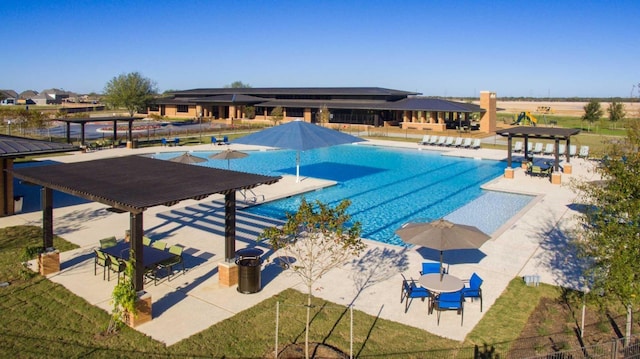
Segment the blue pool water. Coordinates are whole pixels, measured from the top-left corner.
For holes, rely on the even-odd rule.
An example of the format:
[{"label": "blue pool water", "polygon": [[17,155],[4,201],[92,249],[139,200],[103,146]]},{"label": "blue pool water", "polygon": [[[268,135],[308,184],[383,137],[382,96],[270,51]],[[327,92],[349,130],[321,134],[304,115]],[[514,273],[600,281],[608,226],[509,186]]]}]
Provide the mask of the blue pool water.
[{"label": "blue pool water", "polygon": [[[438,152],[356,145],[344,145],[301,152],[300,175],[338,181],[337,185],[326,189],[305,194],[307,200],[318,200],[334,205],[346,198],[352,201],[349,211],[353,220],[362,222],[362,237],[392,244],[404,244],[393,232],[408,221],[430,221],[443,217],[458,223],[476,226],[490,235],[532,200],[531,196],[485,191],[479,188],[484,183],[502,175],[506,166],[505,162],[443,156]],[[251,151],[249,157],[232,160],[212,160],[198,165],[235,170],[270,175],[295,175],[295,151],[277,150],[273,151]],[[296,212],[302,197],[295,196],[253,207],[247,211],[258,214],[283,219],[286,212]],[[168,159],[181,153],[154,154],[155,158]],[[213,152],[193,153],[205,158]]]}]

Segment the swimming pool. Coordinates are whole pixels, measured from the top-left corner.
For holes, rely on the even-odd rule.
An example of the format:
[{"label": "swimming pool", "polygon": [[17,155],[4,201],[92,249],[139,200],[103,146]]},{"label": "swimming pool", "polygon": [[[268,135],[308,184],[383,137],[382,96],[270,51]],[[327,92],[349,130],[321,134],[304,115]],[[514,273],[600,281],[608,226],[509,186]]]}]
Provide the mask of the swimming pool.
[{"label": "swimming pool", "polygon": [[[301,154],[300,175],[337,181],[338,185],[303,195],[309,201],[319,200],[334,205],[347,197],[352,203],[349,210],[353,220],[362,223],[362,237],[391,244],[404,244],[394,233],[401,225],[409,221],[430,221],[443,217],[458,223],[476,226],[490,235],[532,200],[532,196],[486,191],[479,188],[482,184],[501,175],[506,167],[505,162],[443,156],[440,152],[361,145],[345,145],[306,151]],[[270,175],[295,175],[295,151],[285,150],[251,151],[247,158],[231,160],[230,169],[235,170]],[[286,212],[295,212],[300,204],[301,196],[288,198],[249,208],[245,211],[284,220]],[[227,161],[211,160],[197,165],[227,169]],[[174,158],[178,153],[159,153],[153,156],[162,159]],[[202,157],[208,157],[213,151],[194,153]]]}]

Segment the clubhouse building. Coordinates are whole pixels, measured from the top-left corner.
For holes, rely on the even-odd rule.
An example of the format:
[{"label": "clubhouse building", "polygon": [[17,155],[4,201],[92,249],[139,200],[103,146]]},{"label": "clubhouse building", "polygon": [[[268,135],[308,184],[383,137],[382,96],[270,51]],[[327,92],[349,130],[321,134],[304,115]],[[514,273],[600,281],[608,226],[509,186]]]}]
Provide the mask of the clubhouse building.
[{"label": "clubhouse building", "polygon": [[374,87],[350,87],[318,88],[219,88],[197,89],[171,92],[168,97],[158,98],[148,110],[148,114],[172,117],[239,120],[269,120],[274,108],[282,108],[284,122],[296,119],[303,119],[308,122],[319,122],[321,111],[325,108],[330,112],[329,123],[369,126],[398,126],[404,129],[416,129],[436,131],[444,131],[448,129],[472,129],[487,133],[495,131],[496,109],[496,94],[492,92],[480,92],[480,106],[473,104],[421,96],[420,93]]}]

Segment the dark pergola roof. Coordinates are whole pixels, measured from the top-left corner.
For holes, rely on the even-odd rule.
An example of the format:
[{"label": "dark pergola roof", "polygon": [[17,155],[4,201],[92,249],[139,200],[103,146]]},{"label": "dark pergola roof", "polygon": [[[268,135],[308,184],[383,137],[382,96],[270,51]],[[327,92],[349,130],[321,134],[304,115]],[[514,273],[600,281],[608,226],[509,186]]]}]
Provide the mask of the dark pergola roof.
[{"label": "dark pergola roof", "polygon": [[565,140],[570,138],[570,136],[577,135],[581,131],[578,129],[558,128],[526,126],[519,126],[519,127],[497,130],[496,133],[505,137],[531,137],[543,139],[563,139]]},{"label": "dark pergola roof", "polygon": [[91,122],[107,122],[122,121],[139,120],[143,119],[140,117],[118,116],[112,117],[98,117],[76,118],[56,118],[55,121],[59,121],[69,123],[85,124]]},{"label": "dark pergola roof", "polygon": [[17,158],[32,155],[37,155],[72,151],[80,149],[78,147],[67,144],[46,141],[20,137],[5,135],[0,135],[0,158]]},{"label": "dark pergola roof", "polygon": [[99,160],[15,169],[13,170],[14,176],[34,184],[40,185],[111,206],[117,209],[134,213],[139,213],[150,207],[161,205],[172,205],[187,199],[202,199],[213,194],[225,194],[233,190],[250,189],[262,184],[271,184],[279,181],[281,177],[266,176],[178,163],[139,156],[126,156]]}]

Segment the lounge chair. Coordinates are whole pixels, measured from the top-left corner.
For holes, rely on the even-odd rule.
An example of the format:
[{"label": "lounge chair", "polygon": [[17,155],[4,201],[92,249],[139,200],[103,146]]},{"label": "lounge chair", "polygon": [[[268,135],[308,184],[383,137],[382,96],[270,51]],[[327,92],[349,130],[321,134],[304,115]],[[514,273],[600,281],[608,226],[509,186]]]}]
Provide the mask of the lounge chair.
[{"label": "lounge chair", "polygon": [[554,144],[550,143],[547,143],[544,150],[544,155],[552,155],[554,152]]},{"label": "lounge chair", "polygon": [[445,143],[447,139],[447,136],[440,136],[438,141],[437,144],[439,146],[443,146]]},{"label": "lounge chair", "polygon": [[[401,303],[405,301],[405,314],[408,310],[408,308],[414,298],[420,298],[423,302],[427,298],[431,298],[431,293],[427,289],[422,287],[418,285],[414,279],[407,280],[401,273],[403,279],[402,283],[401,294]],[[429,308],[431,305],[429,302]]]},{"label": "lounge chair", "polygon": [[475,297],[480,299],[480,309],[482,313],[482,293],[481,286],[483,282],[482,278],[477,275],[477,273],[473,273],[469,280],[465,284],[465,286],[462,291],[465,299],[468,298],[472,298],[472,301]]},{"label": "lounge chair", "polygon": [[578,157],[580,157],[586,159],[588,158],[589,154],[589,146],[585,145],[582,145],[580,148],[578,155]]},{"label": "lounge chair", "polygon": [[519,141],[517,142],[515,142],[515,144],[513,148],[513,152],[518,153],[523,151],[523,142]]},{"label": "lounge chair", "polygon": [[541,154],[543,150],[543,144],[541,143],[536,143],[533,149],[532,153],[535,154]]},{"label": "lounge chair", "polygon": [[152,241],[149,237],[145,236],[143,236],[143,245],[148,246],[150,246]]},{"label": "lounge chair", "polygon": [[418,145],[426,145],[428,144],[430,139],[430,135],[424,135],[421,141],[418,142]]},{"label": "lounge chair", "polygon": [[454,141],[454,137],[453,136],[449,136],[445,138],[447,139],[446,140],[444,144],[442,144],[446,147],[449,147],[453,145]]},{"label": "lounge chair", "polygon": [[471,148],[475,149],[479,149],[481,146],[481,140],[478,138],[477,138],[473,141],[473,145],[472,143]]},{"label": "lounge chair", "polygon": [[465,138],[463,143],[462,146],[464,148],[470,148],[472,144],[472,138],[468,137],[469,138]]},{"label": "lounge chair", "polygon": [[431,313],[434,309],[438,311],[437,313],[437,323],[439,326],[440,313],[444,310],[456,310],[461,316],[461,325],[463,325],[464,297],[462,290],[455,292],[449,292],[441,293],[434,298]]},{"label": "lounge chair", "polygon": [[463,142],[463,138],[461,137],[457,137],[454,142],[452,146],[455,147],[459,147],[461,146]]},{"label": "lounge chair", "polygon": [[533,143],[531,142],[527,142],[527,153],[530,154],[532,153],[533,149]]},{"label": "lounge chair", "polygon": [[431,137],[429,141],[429,145],[436,145],[439,140],[439,136],[435,135],[431,136]]},{"label": "lounge chair", "polygon": [[569,156],[574,157],[577,155],[577,146],[575,145],[570,145],[569,148]]},{"label": "lounge chair", "polygon": [[566,147],[566,145],[564,144],[559,144],[558,147],[558,152],[559,156],[565,155]]}]

